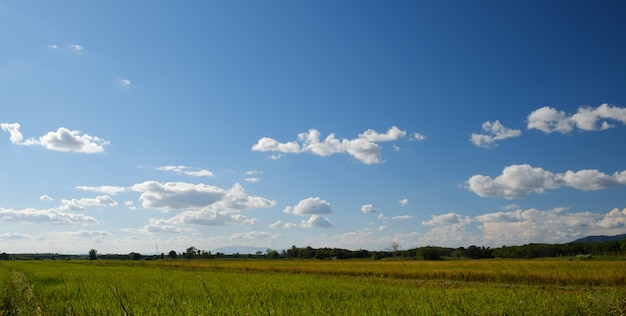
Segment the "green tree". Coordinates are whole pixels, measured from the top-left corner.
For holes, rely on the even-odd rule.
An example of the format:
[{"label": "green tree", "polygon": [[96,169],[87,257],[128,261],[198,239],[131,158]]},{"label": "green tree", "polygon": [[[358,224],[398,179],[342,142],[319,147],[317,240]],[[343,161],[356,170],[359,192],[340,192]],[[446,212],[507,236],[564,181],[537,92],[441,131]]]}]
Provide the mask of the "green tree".
[{"label": "green tree", "polygon": [[91,249],[89,252],[89,260],[96,260],[97,258],[97,250],[95,249]]},{"label": "green tree", "polygon": [[168,257],[171,259],[176,259],[178,256],[176,251],[172,250],[168,253]]},{"label": "green tree", "polygon": [[185,253],[185,257],[188,259],[192,259],[196,254],[196,252],[197,248],[194,246],[187,248]]}]

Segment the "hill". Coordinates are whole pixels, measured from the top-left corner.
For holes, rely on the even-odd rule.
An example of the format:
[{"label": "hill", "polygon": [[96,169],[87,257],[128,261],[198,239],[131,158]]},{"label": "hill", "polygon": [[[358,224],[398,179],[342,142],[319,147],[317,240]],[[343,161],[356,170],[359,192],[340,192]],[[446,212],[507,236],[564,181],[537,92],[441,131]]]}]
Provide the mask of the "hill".
[{"label": "hill", "polygon": [[580,242],[581,243],[605,242],[612,241],[617,241],[621,240],[626,239],[626,234],[620,234],[622,235],[607,236],[603,235],[597,236],[589,236],[572,241],[572,243]]}]

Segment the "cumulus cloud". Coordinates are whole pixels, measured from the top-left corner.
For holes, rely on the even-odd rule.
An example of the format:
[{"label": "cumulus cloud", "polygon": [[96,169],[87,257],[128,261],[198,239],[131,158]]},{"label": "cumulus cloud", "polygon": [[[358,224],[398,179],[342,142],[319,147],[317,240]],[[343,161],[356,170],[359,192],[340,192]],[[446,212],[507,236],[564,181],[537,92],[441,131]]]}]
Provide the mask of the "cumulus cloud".
[{"label": "cumulus cloud", "polygon": [[385,133],[379,133],[373,130],[369,129],[357,136],[359,137],[352,139],[338,139],[333,132],[323,140],[320,140],[321,135],[319,131],[312,129],[305,133],[298,134],[298,141],[283,143],[268,137],[261,138],[256,144],[252,146],[252,150],[264,152],[269,151],[278,152],[286,154],[291,153],[304,153],[306,152],[321,156],[327,156],[342,153],[346,153],[365,164],[376,164],[382,162],[381,155],[381,148],[376,142],[385,142],[394,141],[406,136],[406,131],[401,130],[394,125]]},{"label": "cumulus cloud", "polygon": [[409,200],[405,198],[404,199],[400,199],[398,202],[402,207],[406,206],[407,204],[408,206]]},{"label": "cumulus cloud", "polygon": [[131,85],[131,81],[127,79],[119,79],[118,82],[122,87],[130,87]]},{"label": "cumulus cloud", "polygon": [[18,210],[0,208],[0,221],[21,222],[39,224],[77,225],[80,226],[94,225],[99,223],[94,217],[83,215],[85,214],[68,213],[53,209],[39,210],[30,208],[26,209]]},{"label": "cumulus cloud", "polygon": [[303,220],[301,223],[301,227],[306,228],[328,228],[333,226],[329,219],[323,216],[314,214],[314,215],[309,216],[311,217],[307,220]]},{"label": "cumulus cloud", "polygon": [[70,210],[75,211],[84,211],[85,207],[94,206],[114,206],[118,204],[117,202],[107,195],[102,196],[98,196],[94,198],[70,199],[72,200],[63,199],[61,200],[62,206],[58,209],[64,211]]},{"label": "cumulus cloud", "polygon": [[282,228],[287,228],[285,229],[297,227],[298,225],[294,223],[287,222],[285,223],[280,220],[277,220],[277,221],[269,225],[271,226],[268,227],[275,229]]},{"label": "cumulus cloud", "polygon": [[500,123],[498,119],[494,122],[487,121],[482,124],[482,129],[485,133],[484,134],[472,133],[470,139],[473,144],[480,147],[489,147],[497,141],[520,136],[523,133],[519,130],[507,128]]},{"label": "cumulus cloud", "polygon": [[613,186],[626,184],[626,171],[616,172],[611,175],[595,170],[566,171],[565,173],[554,173],[537,167],[533,167],[527,164],[521,165],[512,165],[504,168],[503,173],[495,178],[482,175],[474,175],[467,182],[468,189],[481,197],[503,197],[507,199],[512,199],[519,198],[534,193],[542,194],[548,189],[556,189],[564,186],[573,188],[584,191],[597,190],[604,189]]},{"label": "cumulus cloud", "polygon": [[86,134],[81,134],[81,132],[76,130],[70,130],[61,126],[56,132],[50,132],[36,139],[32,138],[24,140],[22,133],[20,131],[20,123],[1,123],[0,126],[3,130],[10,133],[10,141],[14,144],[27,146],[38,145],[43,146],[50,150],[65,152],[87,153],[88,154],[104,152],[104,146],[110,144],[106,140]]},{"label": "cumulus cloud", "polygon": [[189,170],[193,168],[191,168],[186,166],[174,166],[170,165],[166,166],[158,167],[157,170],[172,172],[173,172],[180,175],[184,175],[196,177],[213,177],[214,175],[211,171],[203,169],[193,170]]},{"label": "cumulus cloud", "polygon": [[626,224],[626,212],[615,209],[605,215],[589,212],[568,213],[566,208],[559,207],[549,210],[540,210],[532,208],[525,210],[518,209],[514,211],[490,213],[476,216],[476,220],[482,224],[480,228],[484,235],[484,239],[492,242],[499,239],[502,243],[516,244],[536,242],[561,243],[592,234],[613,234],[622,232]]},{"label": "cumulus cloud", "polygon": [[448,214],[436,215],[432,215],[430,220],[422,222],[422,225],[431,226],[459,225],[463,225],[473,222],[469,217],[463,217],[462,215],[455,213],[446,213]]},{"label": "cumulus cloud", "polygon": [[57,50],[58,48],[59,47],[55,44],[49,44],[47,47],[52,50]]},{"label": "cumulus cloud", "polygon": [[[464,216],[454,213],[432,216],[430,220],[421,223],[432,228],[418,240],[422,244],[429,244],[459,246],[465,246],[473,244],[489,246],[516,245],[539,242],[544,243],[565,243],[588,235],[611,235],[622,234],[626,228],[626,209],[613,209],[605,214],[586,211],[582,212],[571,212],[565,207],[558,207],[546,210],[542,210],[534,208],[497,212],[486,213],[473,217]],[[471,229],[470,224],[477,224],[477,231]]]},{"label": "cumulus cloud", "polygon": [[582,131],[591,131],[602,130],[614,127],[613,122],[620,122],[626,125],[626,108],[617,107],[606,104],[603,104],[596,108],[590,107],[580,107],[576,113],[571,115],[548,106],[543,107],[530,113],[527,119],[527,129],[537,129],[546,133],[558,132],[563,134],[572,132],[575,128]]},{"label": "cumulus cloud", "polygon": [[417,141],[421,141],[426,139],[426,136],[423,135],[419,133],[415,132],[416,133],[413,133],[410,139],[410,140]]},{"label": "cumulus cloud", "polygon": [[146,208],[156,208],[164,211],[177,210],[197,209],[210,207],[219,211],[232,212],[238,212],[244,210],[258,208],[267,208],[275,205],[275,201],[256,196],[246,195],[244,187],[237,183],[229,190],[225,190],[221,188],[204,184],[195,184],[180,182],[172,182],[162,183],[155,181],[147,181],[132,186],[131,190],[141,192],[139,199],[142,201],[142,206]]},{"label": "cumulus cloud", "polygon": [[290,206],[285,208],[284,211],[285,213],[298,215],[303,216],[312,215],[327,214],[332,213],[330,203],[318,197],[308,198],[300,201],[297,205],[292,207]]},{"label": "cumulus cloud", "polygon": [[74,44],[70,44],[70,48],[75,52],[77,53],[81,53],[83,49],[84,48],[80,45]]},{"label": "cumulus cloud", "polygon": [[39,198],[40,200],[45,201],[51,201],[54,199],[50,197],[51,196],[45,195],[41,195]]},{"label": "cumulus cloud", "polygon": [[376,212],[376,211],[375,207],[371,204],[366,204],[361,207],[361,212],[366,213],[372,213]]},{"label": "cumulus cloud", "polygon": [[76,186],[75,188],[80,190],[87,191],[98,192],[110,195],[115,195],[122,192],[126,191],[127,189],[126,187],[116,186]]},{"label": "cumulus cloud", "polygon": [[156,208],[164,211],[206,207],[222,199],[227,194],[226,190],[217,187],[204,184],[194,184],[182,182],[170,182],[162,183],[155,181],[144,181],[146,182],[136,184],[131,187],[131,190],[141,193],[139,198],[142,202],[142,206],[146,208]]},{"label": "cumulus cloud", "polygon": [[230,212],[236,212],[250,209],[267,208],[275,205],[275,201],[264,198],[263,197],[247,195],[243,186],[238,183],[236,183],[231,189],[227,191],[223,198],[213,206],[219,209]]},{"label": "cumulus cloud", "polygon": [[185,211],[178,214],[169,219],[155,223],[162,224],[173,224],[184,225],[188,224],[206,226],[220,226],[234,224],[256,225],[259,222],[255,219],[250,219],[240,214],[234,214],[226,212],[222,212],[212,209],[203,209],[199,210],[195,210]]}]

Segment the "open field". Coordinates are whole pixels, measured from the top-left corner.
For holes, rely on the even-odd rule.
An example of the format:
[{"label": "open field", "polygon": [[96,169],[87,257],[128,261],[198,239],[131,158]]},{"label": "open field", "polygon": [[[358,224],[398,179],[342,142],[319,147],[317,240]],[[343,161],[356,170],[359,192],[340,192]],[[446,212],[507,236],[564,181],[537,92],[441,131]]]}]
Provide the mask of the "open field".
[{"label": "open field", "polygon": [[4,261],[0,263],[0,313],[7,315],[320,315],[507,315],[626,315],[626,261],[502,260],[489,260],[427,261],[314,260],[175,260],[141,261],[74,260],[68,261]]}]

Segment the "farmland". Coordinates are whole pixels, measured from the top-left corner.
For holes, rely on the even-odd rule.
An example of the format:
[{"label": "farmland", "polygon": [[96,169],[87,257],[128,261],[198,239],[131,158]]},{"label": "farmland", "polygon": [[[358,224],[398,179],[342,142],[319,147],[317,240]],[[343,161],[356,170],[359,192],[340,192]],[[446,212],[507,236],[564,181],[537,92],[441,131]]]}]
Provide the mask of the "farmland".
[{"label": "farmland", "polygon": [[114,260],[60,260],[4,261],[0,263],[0,313],[11,315],[308,315],[458,315],[465,314],[488,315],[518,314],[531,315],[622,315],[626,313],[626,260],[504,260],[500,259],[432,261],[412,260],[271,260],[262,259],[244,260],[221,259],[211,260],[183,260],[126,261]]}]

